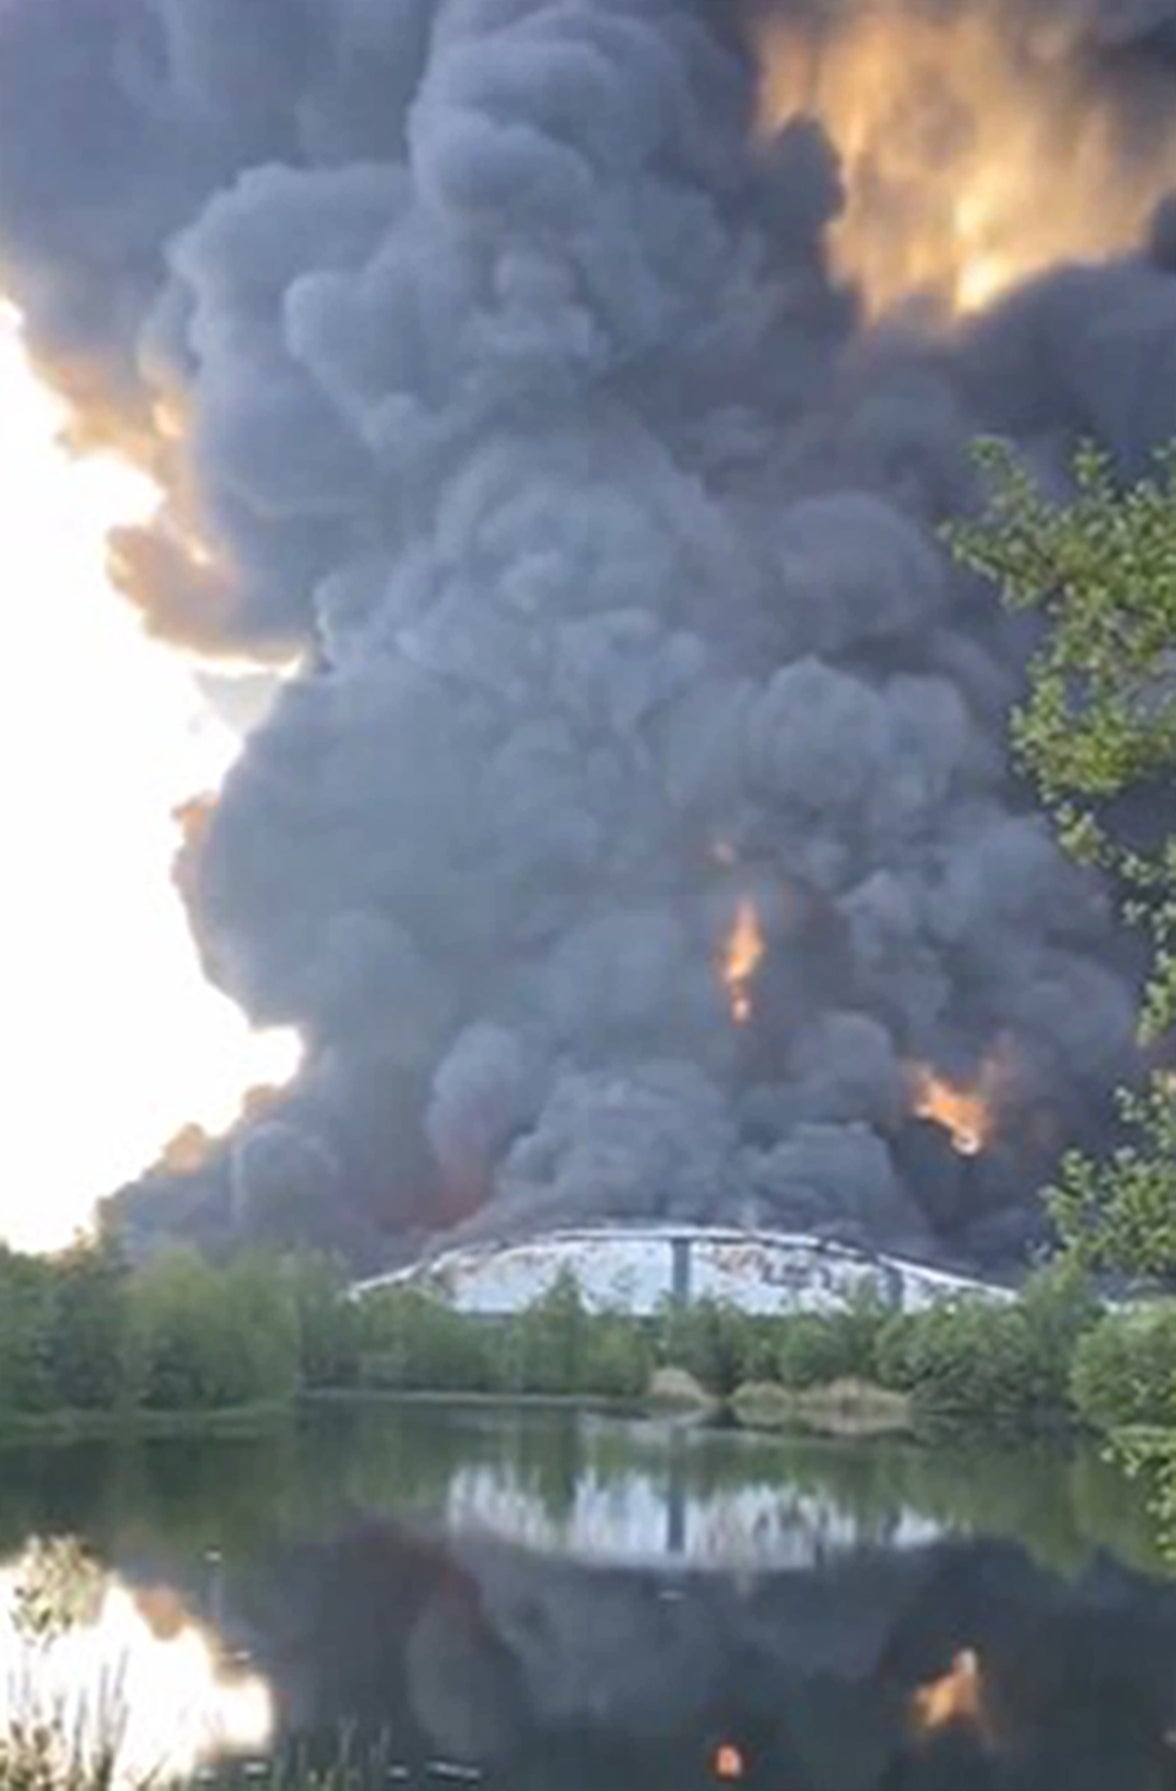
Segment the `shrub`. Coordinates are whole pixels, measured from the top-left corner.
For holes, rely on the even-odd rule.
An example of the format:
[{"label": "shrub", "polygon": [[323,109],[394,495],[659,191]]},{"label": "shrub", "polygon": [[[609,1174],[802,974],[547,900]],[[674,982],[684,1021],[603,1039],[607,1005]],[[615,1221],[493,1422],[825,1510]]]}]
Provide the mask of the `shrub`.
[{"label": "shrub", "polygon": [[1027,1327],[1030,1375],[1033,1389],[1033,1402],[1040,1407],[1067,1407],[1070,1399],[1070,1378],[1075,1351],[1081,1338],[1098,1324],[1104,1310],[1079,1262],[1062,1257],[1027,1281],[1017,1307]]},{"label": "shrub", "polygon": [[547,1292],[507,1323],[505,1338],[506,1383],[514,1390],[555,1395],[569,1395],[585,1389],[585,1373],[589,1334],[593,1323],[585,1309],[575,1275],[563,1269]]},{"label": "shrub", "polygon": [[310,1254],[291,1257],[281,1266],[293,1300],[299,1332],[299,1368],[301,1385],[308,1389],[355,1387],[359,1377],[361,1323],[359,1306],[347,1296],[346,1279],[339,1266],[326,1256]]},{"label": "shrub", "polygon": [[414,1288],[388,1288],[365,1297],[359,1309],[360,1377],[365,1383],[402,1391],[484,1391],[496,1384],[490,1331],[484,1322],[463,1316],[439,1300]]},{"label": "shrub", "polygon": [[742,1382],[760,1376],[765,1352],[765,1327],[730,1306],[705,1300],[689,1306],[670,1306],[661,1319],[659,1354],[665,1365],[684,1368],[705,1390],[726,1397]]},{"label": "shrub", "polygon": [[1018,1301],[1005,1303],[983,1298],[970,1298],[889,1319],[878,1331],[875,1347],[876,1377],[882,1385],[912,1394],[919,1410],[938,1417],[1022,1423],[1061,1416],[1069,1411],[1071,1362],[1078,1342],[1097,1323],[1101,1309],[1079,1268],[1062,1262],[1032,1278]]},{"label": "shrub", "polygon": [[55,1284],[51,1347],[54,1403],[80,1410],[109,1410],[116,1406],[126,1391],[129,1338],[128,1272],[116,1249],[111,1244],[78,1244],[51,1265]]},{"label": "shrub", "polygon": [[648,1389],[653,1367],[653,1353],[643,1328],[639,1322],[622,1317],[604,1316],[590,1320],[582,1382],[583,1391],[605,1398],[631,1399],[641,1397]]},{"label": "shrub", "polygon": [[55,1297],[52,1266],[49,1261],[23,1256],[0,1249],[0,1408],[28,1415],[48,1411],[54,1403],[53,1344]]},{"label": "shrub", "polygon": [[777,1328],[775,1367],[784,1386],[802,1389],[843,1379],[874,1380],[877,1376],[876,1356],[878,1340],[890,1314],[874,1290],[867,1288],[859,1292],[844,1306],[823,1314],[803,1314],[781,1320]]},{"label": "shrub", "polygon": [[1176,1428],[1176,1301],[1165,1300],[1140,1309],[1110,1314],[1079,1340],[1072,1366],[1071,1383],[1072,1400],[1082,1420],[1105,1432],[1134,1424]]},{"label": "shrub", "polygon": [[910,1393],[922,1413],[948,1419],[989,1419],[1008,1422],[1023,1421],[1049,1401],[1043,1400],[1040,1377],[1035,1370],[1029,1324],[1019,1307],[999,1305],[985,1299],[969,1299],[892,1319],[879,1336],[876,1357],[881,1384]]},{"label": "shrub", "polygon": [[289,1399],[297,1389],[299,1344],[297,1314],[290,1290],[267,1260],[245,1256],[226,1268],[213,1267],[193,1250],[177,1250],[151,1263],[131,1284],[131,1346],[133,1390],[147,1407],[167,1411],[216,1408]]}]

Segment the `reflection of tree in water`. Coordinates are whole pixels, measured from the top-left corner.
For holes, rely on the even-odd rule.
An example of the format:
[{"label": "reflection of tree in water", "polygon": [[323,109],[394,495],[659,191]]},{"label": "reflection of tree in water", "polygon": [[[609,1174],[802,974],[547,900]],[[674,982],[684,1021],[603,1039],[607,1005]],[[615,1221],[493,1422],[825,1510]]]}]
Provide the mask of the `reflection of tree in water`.
[{"label": "reflection of tree in water", "polygon": [[106,1573],[74,1537],[34,1538],[27,1545],[12,1595],[12,1627],[21,1642],[42,1649],[73,1628],[96,1622],[105,1590]]},{"label": "reflection of tree in water", "polygon": [[657,1427],[581,1419],[574,1412],[409,1406],[322,1411],[313,1422],[242,1439],[160,1442],[123,1451],[96,1444],[8,1453],[0,1477],[0,1555],[16,1555],[35,1532],[83,1535],[104,1555],[151,1557],[156,1548],[197,1559],[214,1547],[230,1561],[250,1559],[281,1539],[329,1535],[357,1513],[409,1516],[440,1513],[457,1478],[482,1468],[512,1496],[535,1499],[558,1530],[584,1477],[621,1496],[637,1474],[667,1497],[672,1479],[686,1496],[701,1503],[754,1485],[809,1496],[834,1506],[857,1539],[885,1545],[903,1516],[955,1531],[1013,1538],[1044,1564],[1073,1573],[1100,1547],[1149,1572],[1162,1565],[1144,1500],[1094,1448],[969,1445],[938,1438],[931,1446],[900,1440],[867,1443],[701,1431],[680,1439],[671,1461],[671,1433]]},{"label": "reflection of tree in water", "polygon": [[1144,1489],[1147,1510],[1151,1521],[1156,1555],[1169,1571],[1176,1573],[1176,1433],[1169,1430],[1140,1428],[1125,1429],[1113,1435],[1107,1451],[1108,1459],[1116,1463],[1129,1479],[1140,1482]]}]

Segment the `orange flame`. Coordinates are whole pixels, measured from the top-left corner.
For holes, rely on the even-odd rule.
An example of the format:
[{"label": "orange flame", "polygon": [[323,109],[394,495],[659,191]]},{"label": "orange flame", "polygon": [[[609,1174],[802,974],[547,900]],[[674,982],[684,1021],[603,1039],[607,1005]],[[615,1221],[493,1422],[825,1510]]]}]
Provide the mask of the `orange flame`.
[{"label": "orange flame", "polygon": [[1130,117],[1123,96],[1095,88],[1072,41],[1042,28],[1010,31],[1006,9],[977,5],[967,10],[912,6],[909,0],[876,0],[846,9],[819,32],[770,14],[755,27],[760,68],[760,130],[768,135],[797,114],[820,118],[840,156],[847,203],[833,235],[834,259],[861,287],[874,313],[918,292],[949,315],[976,310],[1027,276],[1066,259],[1098,258],[1136,243],[1149,214],[1176,179],[1176,125],[1169,125],[1146,162],[1123,153]]},{"label": "orange flame", "polygon": [[178,826],[184,847],[195,848],[202,843],[211,824],[218,800],[217,794],[210,792],[202,792],[186,799],[172,809],[172,818]]},{"label": "orange flame", "polygon": [[192,1173],[200,1169],[208,1158],[214,1142],[210,1134],[199,1123],[191,1122],[180,1129],[164,1147],[159,1160],[159,1167],[168,1172],[178,1174]]},{"label": "orange flame", "polygon": [[922,1738],[928,1738],[949,1727],[972,1726],[982,1733],[986,1730],[981,1662],[975,1649],[967,1648],[957,1654],[946,1674],[916,1689],[911,1699],[910,1716],[915,1733]]},{"label": "orange flame", "polygon": [[996,1066],[990,1062],[983,1065],[978,1083],[970,1088],[961,1086],[938,1074],[925,1064],[914,1067],[911,1110],[915,1116],[935,1121],[950,1134],[953,1147],[960,1156],[973,1157],[981,1154],[991,1141],[995,1130],[994,1098],[996,1091]]},{"label": "orange flame", "polygon": [[722,1782],[733,1783],[742,1780],[745,1775],[745,1760],[741,1749],[735,1743],[723,1742],[715,1749],[712,1761],[712,1768],[715,1778]]},{"label": "orange flame", "polygon": [[732,1020],[739,1026],[746,1025],[753,1014],[752,985],[755,974],[766,949],[757,908],[752,898],[744,897],[739,902],[732,928],[724,946],[719,975],[727,995]]}]

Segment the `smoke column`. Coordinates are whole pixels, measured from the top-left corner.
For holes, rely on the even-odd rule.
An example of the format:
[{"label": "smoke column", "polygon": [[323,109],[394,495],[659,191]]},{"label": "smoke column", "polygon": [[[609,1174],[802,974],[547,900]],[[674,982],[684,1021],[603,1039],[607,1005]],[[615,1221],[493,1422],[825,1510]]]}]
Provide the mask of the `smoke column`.
[{"label": "smoke column", "polygon": [[[189,1174],[158,1171],[118,1203],[133,1238],[175,1229],[217,1244],[260,1235],[330,1240],[371,1259],[438,1229],[525,1227],[601,1215],[749,1219],[997,1261],[1033,1236],[1032,1192],[1059,1141],[1102,1124],[1108,1088],[1134,1065],[1134,973],[1100,888],[1062,860],[1011,775],[1003,739],[1032,640],[991,595],[946,563],[936,525],[975,500],[967,443],[981,428],[1012,433],[1045,479],[1060,483],[1070,444],[1093,432],[1131,469],[1176,429],[1176,229],[1162,207],[1139,245],[1094,266],[1058,266],[967,320],[950,315],[960,287],[897,312],[838,233],[870,212],[861,133],[840,168],[820,57],[868,8],[673,0],[5,0],[0,9],[0,269],[43,369],[74,401],[79,438],[115,440],[148,464],[170,496],[157,522],[114,543],[121,580],[152,632],[202,653],[304,658],[183,853],[178,871],[208,975],[259,1025],[297,1025],[307,1044],[303,1075]],[[1096,193],[1164,191],[1176,18],[1169,0],[918,6],[885,6],[894,32],[995,17],[983,93],[957,92],[956,138],[1006,66],[1041,107],[1085,95],[1100,121]],[[992,1144],[965,1157],[911,1096],[911,1070],[996,1092]],[[751,902],[759,930],[736,1024],[722,973],[726,940]],[[929,204],[941,205],[942,145],[931,131],[924,150]],[[807,59],[794,91],[828,119],[791,114],[787,54]],[[919,172],[906,143],[901,194],[919,227]],[[864,144],[887,142],[881,107]]]}]

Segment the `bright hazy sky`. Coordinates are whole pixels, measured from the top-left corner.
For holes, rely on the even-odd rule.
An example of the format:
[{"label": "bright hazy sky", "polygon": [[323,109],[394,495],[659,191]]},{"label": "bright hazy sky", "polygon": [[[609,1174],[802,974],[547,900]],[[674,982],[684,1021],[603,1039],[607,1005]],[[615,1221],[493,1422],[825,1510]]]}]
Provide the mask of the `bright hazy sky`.
[{"label": "bright hazy sky", "polygon": [[217,784],[238,743],[207,707],[184,660],[145,638],[133,611],[104,582],[105,534],[113,524],[146,518],[153,506],[153,489],[143,477],[109,459],[75,459],[55,441],[61,413],[27,368],[12,313],[0,305],[0,576],[6,627],[0,670],[0,1022],[0,1238],[34,1249],[63,1244],[89,1217],[93,1201],[133,1175],[189,1120],[219,1131],[234,1117],[241,1092],[255,1083],[286,1080],[297,1060],[297,1041],[288,1032],[253,1036],[238,1011],[204,982],[169,873],[178,838],[171,811],[181,799]]}]

